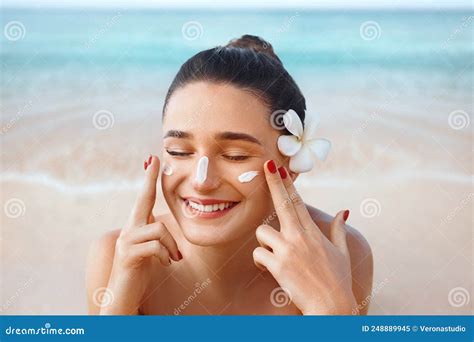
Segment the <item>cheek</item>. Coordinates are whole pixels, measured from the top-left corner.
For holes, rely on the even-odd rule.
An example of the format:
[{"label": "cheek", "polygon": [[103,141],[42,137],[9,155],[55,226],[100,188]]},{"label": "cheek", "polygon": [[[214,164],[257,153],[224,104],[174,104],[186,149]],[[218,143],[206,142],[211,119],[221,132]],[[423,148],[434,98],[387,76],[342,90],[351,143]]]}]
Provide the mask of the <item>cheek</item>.
[{"label": "cheek", "polygon": [[168,158],[164,157],[161,164],[161,183],[163,194],[167,200],[170,198],[174,190],[179,182],[180,177],[180,173],[175,162],[174,164],[173,161]]},{"label": "cheek", "polygon": [[256,228],[258,226],[264,223],[271,221],[273,216],[274,209],[272,200],[267,187],[260,185],[245,185],[246,189],[245,196],[245,206],[242,207],[242,213],[241,217],[246,223],[250,227]]}]

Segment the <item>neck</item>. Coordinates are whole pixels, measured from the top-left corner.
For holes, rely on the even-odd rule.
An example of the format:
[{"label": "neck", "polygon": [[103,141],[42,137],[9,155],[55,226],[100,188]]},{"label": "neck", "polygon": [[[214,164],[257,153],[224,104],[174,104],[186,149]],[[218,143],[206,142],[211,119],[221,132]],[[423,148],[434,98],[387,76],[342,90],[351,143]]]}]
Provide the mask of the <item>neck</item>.
[{"label": "neck", "polygon": [[259,277],[261,271],[255,266],[253,258],[253,250],[259,246],[254,229],[250,233],[228,243],[210,246],[200,246],[192,244],[187,244],[188,254],[193,257],[188,261],[193,264],[192,269],[195,270],[196,277],[202,281],[210,279],[212,283],[213,298],[222,298],[222,299],[231,297],[241,290],[245,291],[248,286]]},{"label": "neck", "polygon": [[[253,258],[253,250],[260,245],[256,239],[255,228],[246,234],[235,240],[222,244],[207,246],[201,246],[190,243],[182,234],[180,230],[175,231],[181,242],[180,246],[185,256],[185,262],[190,266],[188,269],[193,282],[200,282],[211,281],[212,291],[212,295],[217,301],[228,300],[229,297],[234,297],[239,291],[244,291],[252,285],[256,281],[268,278],[268,275],[262,276],[262,271],[256,267]],[[279,230],[279,223],[277,218],[266,223]]]}]

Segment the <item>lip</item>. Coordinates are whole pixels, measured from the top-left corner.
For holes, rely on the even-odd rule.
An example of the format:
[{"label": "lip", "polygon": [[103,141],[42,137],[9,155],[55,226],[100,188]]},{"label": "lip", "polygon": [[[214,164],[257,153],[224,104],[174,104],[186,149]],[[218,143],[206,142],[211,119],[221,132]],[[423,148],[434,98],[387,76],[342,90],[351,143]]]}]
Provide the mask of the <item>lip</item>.
[{"label": "lip", "polygon": [[[222,217],[229,213],[233,209],[240,204],[240,201],[235,201],[212,199],[201,199],[193,197],[183,197],[181,199],[186,209],[191,215],[189,216],[193,218],[197,218],[212,219]],[[226,202],[233,202],[233,205],[225,209],[212,212],[202,212],[191,207],[187,204],[190,201],[204,205],[208,205]]]},{"label": "lip", "polygon": [[204,199],[193,197],[182,197],[183,200],[194,201],[192,202],[198,203],[204,205],[208,205],[221,203],[228,202],[232,202],[236,203],[240,201],[235,201],[223,199]]}]

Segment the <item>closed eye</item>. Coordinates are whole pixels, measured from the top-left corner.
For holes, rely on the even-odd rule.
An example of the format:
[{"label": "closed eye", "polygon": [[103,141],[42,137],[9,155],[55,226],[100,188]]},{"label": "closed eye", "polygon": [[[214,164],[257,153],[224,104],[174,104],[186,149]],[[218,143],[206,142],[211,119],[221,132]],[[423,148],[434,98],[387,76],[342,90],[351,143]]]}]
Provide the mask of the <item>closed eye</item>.
[{"label": "closed eye", "polygon": [[230,160],[235,161],[240,161],[245,160],[249,158],[248,156],[228,156],[224,155],[224,157]]},{"label": "closed eye", "polygon": [[[223,155],[223,157],[229,160],[234,161],[241,161],[246,160],[250,158],[249,156],[241,155]],[[184,157],[192,155],[192,153],[188,152],[182,152],[178,151],[166,150],[166,151],[169,155],[174,156]]]},{"label": "closed eye", "polygon": [[193,153],[184,152],[180,152],[176,151],[166,150],[167,153],[172,156],[188,156],[192,154]]}]

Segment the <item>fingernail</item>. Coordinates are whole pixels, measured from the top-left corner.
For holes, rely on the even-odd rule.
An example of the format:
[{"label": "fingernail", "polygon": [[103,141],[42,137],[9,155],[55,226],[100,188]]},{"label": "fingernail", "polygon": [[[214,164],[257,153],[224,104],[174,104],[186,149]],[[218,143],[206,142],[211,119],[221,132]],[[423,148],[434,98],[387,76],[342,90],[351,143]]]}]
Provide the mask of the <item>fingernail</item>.
[{"label": "fingernail", "polygon": [[275,162],[272,160],[271,160],[267,163],[267,167],[269,171],[273,174],[276,173],[277,170]]},{"label": "fingernail", "polygon": [[178,254],[179,260],[183,259],[183,257],[180,251],[178,249]]},{"label": "fingernail", "polygon": [[345,210],[343,216],[344,221],[348,221],[347,220],[349,216],[350,211],[349,210]]},{"label": "fingernail", "polygon": [[145,160],[144,165],[144,170],[146,170],[148,166],[147,162]]},{"label": "fingernail", "polygon": [[151,153],[148,159],[148,165],[151,165],[152,161],[152,156]]},{"label": "fingernail", "polygon": [[285,168],[283,167],[279,167],[281,168],[278,168],[279,173],[282,179],[285,179],[287,177],[287,173]]}]

